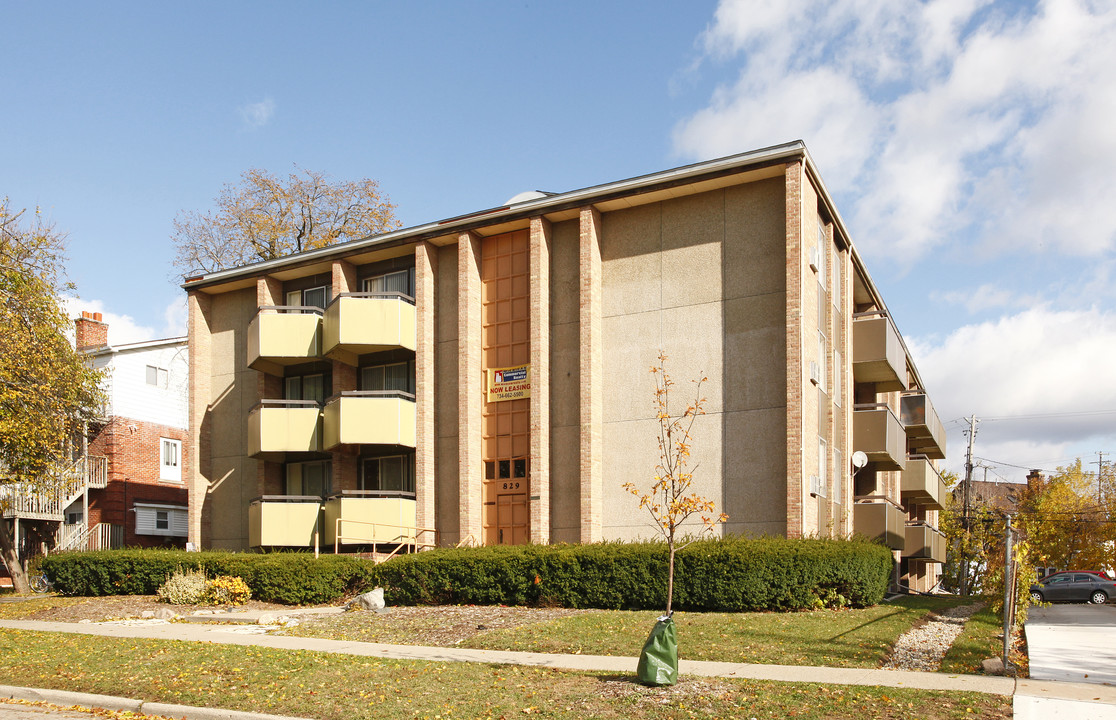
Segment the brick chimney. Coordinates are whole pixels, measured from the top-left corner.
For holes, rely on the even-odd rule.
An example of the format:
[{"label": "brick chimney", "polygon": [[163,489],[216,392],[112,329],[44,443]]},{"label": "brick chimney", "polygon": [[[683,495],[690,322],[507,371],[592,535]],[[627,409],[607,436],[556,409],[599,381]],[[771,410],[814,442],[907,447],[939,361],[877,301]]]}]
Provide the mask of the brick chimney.
[{"label": "brick chimney", "polygon": [[1033,488],[1037,485],[1041,485],[1044,481],[1044,477],[1040,469],[1032,469],[1030,473],[1027,476],[1028,486]]},{"label": "brick chimney", "polygon": [[83,311],[80,318],[75,318],[75,344],[77,351],[107,345],[108,324],[102,321],[102,313],[98,312],[94,313]]}]

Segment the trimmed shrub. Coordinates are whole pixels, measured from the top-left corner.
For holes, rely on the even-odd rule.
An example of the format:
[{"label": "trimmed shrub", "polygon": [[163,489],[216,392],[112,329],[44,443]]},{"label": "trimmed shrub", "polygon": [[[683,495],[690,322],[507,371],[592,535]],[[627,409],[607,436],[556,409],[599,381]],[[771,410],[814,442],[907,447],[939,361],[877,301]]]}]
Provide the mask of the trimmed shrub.
[{"label": "trimmed shrub", "polygon": [[182,605],[199,603],[206,592],[207,584],[204,572],[199,569],[183,570],[179,567],[174,573],[167,577],[166,581],[158,588],[156,593],[160,601],[172,604]]},{"label": "trimmed shrub", "polygon": [[248,586],[241,578],[223,575],[213,578],[205,583],[202,601],[208,604],[217,605],[241,605],[247,602],[251,597],[251,592]]},{"label": "trimmed shrub", "polygon": [[309,553],[283,553],[261,554],[224,552],[188,552],[180,550],[146,549],[119,550],[61,553],[43,558],[41,568],[63,594],[91,596],[123,594],[155,594],[160,585],[178,568],[241,578],[257,600],[290,604],[316,604],[329,602],[369,587],[370,562],[347,556],[322,556],[316,559]]},{"label": "trimmed shrub", "polygon": [[[152,594],[177,567],[242,578],[256,600],[294,604],[327,603],[380,585],[392,605],[483,604],[532,605],[614,609],[664,609],[668,551],[664,542],[611,543],[586,545],[504,546],[436,550],[401,556],[379,566],[348,556],[323,556],[317,559],[306,553],[265,554],[139,550],[64,553],[44,558],[42,568],[62,593],[83,595]],[[866,606],[878,603],[885,593],[892,568],[892,554],[886,547],[861,539],[845,540],[729,537],[695,542],[676,555],[674,606],[679,610],[700,611],[799,610],[821,607]]]}]

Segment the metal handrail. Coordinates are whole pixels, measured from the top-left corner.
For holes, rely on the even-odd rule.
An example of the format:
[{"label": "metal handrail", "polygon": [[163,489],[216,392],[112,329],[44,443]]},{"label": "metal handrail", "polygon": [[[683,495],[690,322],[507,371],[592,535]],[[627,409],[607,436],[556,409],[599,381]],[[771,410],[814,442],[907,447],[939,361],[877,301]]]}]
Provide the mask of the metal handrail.
[{"label": "metal handrail", "polygon": [[330,305],[342,298],[368,298],[391,299],[398,299],[415,306],[416,302],[414,297],[405,293],[397,291],[383,291],[381,292],[350,292],[340,293],[330,301]]},{"label": "metal handrail", "polygon": [[313,407],[319,409],[323,406],[321,402],[313,400],[264,399],[263,399],[250,409],[249,414],[256,412],[265,407],[276,407],[284,409],[309,408]]},{"label": "metal handrail", "polygon": [[324,309],[314,306],[270,305],[265,306],[259,306],[256,313],[257,317],[265,311],[273,311],[282,314],[311,314],[324,315]]},{"label": "metal handrail", "polygon": [[347,390],[341,391],[327,398],[326,402],[330,403],[339,398],[348,397],[371,397],[394,398],[416,402],[416,395],[407,391],[395,390]]},{"label": "metal handrail", "polygon": [[378,523],[348,519],[338,517],[335,521],[335,536],[334,553],[339,552],[339,547],[345,537],[342,533],[342,523],[351,523],[371,527],[372,531],[371,536],[375,538],[377,527],[391,528],[412,531],[410,536],[401,533],[393,538],[378,542],[374,539],[370,542],[373,544],[398,543],[413,546],[417,552],[419,547],[426,548],[436,547],[435,543],[419,542],[418,536],[428,532],[437,532],[432,528],[419,528],[415,526],[396,525],[384,523]]}]

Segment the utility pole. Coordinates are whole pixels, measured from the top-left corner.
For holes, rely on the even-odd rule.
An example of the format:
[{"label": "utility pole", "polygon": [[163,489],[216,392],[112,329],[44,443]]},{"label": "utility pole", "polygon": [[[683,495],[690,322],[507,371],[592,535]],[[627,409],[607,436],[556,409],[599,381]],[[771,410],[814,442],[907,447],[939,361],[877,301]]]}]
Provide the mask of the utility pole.
[{"label": "utility pole", "polygon": [[1098,503],[1103,505],[1104,500],[1103,491],[1104,465],[1105,465],[1104,458],[1105,453],[1099,450],[1096,454],[1098,455],[1098,459],[1097,463],[1098,467],[1097,484],[1098,482],[1097,493]]},{"label": "utility pole", "polygon": [[1005,517],[1005,561],[1004,572],[1003,627],[1002,661],[1005,675],[1008,675],[1010,649],[1015,610],[1015,586],[1016,582],[1014,570],[1012,516],[1008,513]]},{"label": "utility pole", "polygon": [[[978,420],[974,414],[969,418],[968,447],[966,455],[965,476],[962,489],[963,505],[962,526],[967,534],[971,529],[970,512],[972,474],[973,466],[972,459],[974,442]],[[961,569],[959,587],[962,596],[968,596],[968,575],[969,563],[968,552],[963,552],[961,560]]]}]

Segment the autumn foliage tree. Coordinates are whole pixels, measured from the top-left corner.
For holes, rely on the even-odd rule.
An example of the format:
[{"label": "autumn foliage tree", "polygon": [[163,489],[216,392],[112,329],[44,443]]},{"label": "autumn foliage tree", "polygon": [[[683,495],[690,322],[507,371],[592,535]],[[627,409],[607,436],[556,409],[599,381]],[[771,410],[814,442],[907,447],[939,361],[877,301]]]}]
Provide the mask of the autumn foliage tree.
[{"label": "autumn foliage tree", "polygon": [[399,227],[394,205],[380,191],[375,180],[334,181],[324,174],[307,170],[290,173],[285,179],[259,169],[251,169],[242,174],[240,184],[226,184],[215,200],[216,209],[208,213],[183,212],[175,219],[172,239],[176,248],[175,267],[187,276],[273,259],[346,241],[359,239]]},{"label": "autumn foliage tree", "polygon": [[1047,478],[1033,479],[1021,493],[1019,523],[1029,542],[1036,564],[1040,566],[1087,570],[1116,568],[1116,498],[1108,478],[1100,478],[1084,470],[1079,457],[1075,462]]},{"label": "autumn foliage tree", "polygon": [[[701,385],[708,380],[703,376],[695,381],[695,399],[680,414],[670,415],[670,395],[674,382],[666,371],[667,356],[660,352],[657,365],[650,368],[655,384],[654,398],[658,429],[659,462],[656,466],[654,478],[649,490],[638,488],[634,483],[625,483],[622,487],[639,500],[639,507],[649,513],[656,528],[667,542],[669,554],[668,575],[665,615],[671,615],[675,561],[676,552],[696,540],[703,534],[712,531],[716,524],[727,520],[727,514],[716,514],[714,502],[693,490],[693,475],[687,468],[690,462],[693,425],[697,417],[705,414],[706,398],[701,396]],[[699,517],[701,524],[696,533],[682,535],[695,526],[683,526],[694,516]]]},{"label": "autumn foliage tree", "polygon": [[10,523],[3,517],[16,494],[41,490],[55,480],[59,467],[68,464],[72,440],[83,430],[83,423],[94,415],[101,402],[100,376],[73,348],[67,334],[71,323],[59,303],[59,292],[68,288],[62,267],[65,237],[37,213],[26,219],[24,211],[11,211],[7,197],[0,204],[0,328],[0,454],[0,551],[19,591],[27,592],[27,583],[20,566]]}]

